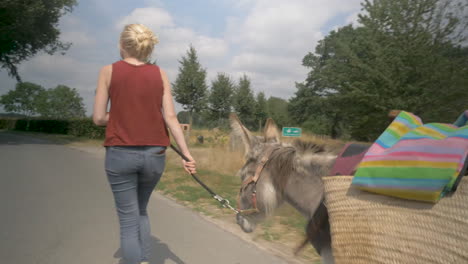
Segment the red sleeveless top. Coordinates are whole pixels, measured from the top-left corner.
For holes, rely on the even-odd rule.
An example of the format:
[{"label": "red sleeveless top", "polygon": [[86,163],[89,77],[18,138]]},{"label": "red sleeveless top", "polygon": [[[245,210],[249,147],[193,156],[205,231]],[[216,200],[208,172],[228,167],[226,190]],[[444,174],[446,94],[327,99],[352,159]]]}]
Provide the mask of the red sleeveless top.
[{"label": "red sleeveless top", "polygon": [[112,64],[112,73],[109,90],[110,104],[109,120],[106,129],[106,134],[104,146],[168,146],[170,143],[168,132],[163,118],[162,111],[163,83],[159,67],[151,64],[133,65],[122,60]]}]

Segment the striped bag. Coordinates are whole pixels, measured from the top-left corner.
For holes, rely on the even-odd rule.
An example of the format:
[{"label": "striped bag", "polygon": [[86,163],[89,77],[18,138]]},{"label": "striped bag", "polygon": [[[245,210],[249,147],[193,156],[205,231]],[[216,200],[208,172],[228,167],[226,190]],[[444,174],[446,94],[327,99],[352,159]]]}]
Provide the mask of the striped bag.
[{"label": "striped bag", "polygon": [[464,112],[453,125],[449,124],[435,123],[423,124],[420,118],[410,113],[402,111],[371,147],[368,151],[359,165],[353,179],[352,184],[360,189],[372,192],[406,199],[430,202],[434,203],[448,193],[455,190],[457,184],[466,168],[468,149],[468,111]]}]

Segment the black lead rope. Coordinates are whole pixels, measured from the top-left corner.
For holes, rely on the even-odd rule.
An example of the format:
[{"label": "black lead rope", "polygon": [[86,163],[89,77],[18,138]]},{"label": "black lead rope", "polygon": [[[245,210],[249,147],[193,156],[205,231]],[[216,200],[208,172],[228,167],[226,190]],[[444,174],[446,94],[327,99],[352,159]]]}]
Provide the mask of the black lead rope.
[{"label": "black lead rope", "polygon": [[[226,199],[218,195],[213,191],[205,184],[194,174],[190,173],[190,174],[195,180],[197,182],[207,191],[210,193],[213,198],[219,202],[224,208],[228,208],[232,210],[238,214],[238,210],[237,210],[231,206],[229,200]],[[187,162],[190,162],[190,160],[178,149],[173,145],[171,144],[170,146],[172,150],[173,150],[183,159]]]}]

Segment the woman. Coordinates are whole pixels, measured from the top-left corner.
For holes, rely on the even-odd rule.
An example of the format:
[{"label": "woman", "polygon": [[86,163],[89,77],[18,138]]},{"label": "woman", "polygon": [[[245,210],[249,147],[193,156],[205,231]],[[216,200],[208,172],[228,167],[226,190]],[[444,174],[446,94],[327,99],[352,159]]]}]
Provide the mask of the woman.
[{"label": "woman", "polygon": [[[146,209],[150,196],[161,176],[165,163],[165,150],[170,143],[167,129],[168,127],[180,150],[192,161],[188,162],[183,161],[183,166],[188,173],[196,173],[195,162],[190,153],[185,142],[184,137],[176,116],[169,82],[166,73],[157,66],[147,63],[155,44],[159,43],[151,30],[140,24],[132,24],[124,27],[120,37],[120,52],[122,59],[110,65],[104,66],[100,71],[95,100],[93,118],[95,125],[106,126],[106,136],[104,144],[106,148],[105,170],[113,193],[120,225],[120,239],[123,258],[125,264],[148,263],[150,251],[150,225]],[[106,112],[109,100],[111,104],[110,112]]]}]

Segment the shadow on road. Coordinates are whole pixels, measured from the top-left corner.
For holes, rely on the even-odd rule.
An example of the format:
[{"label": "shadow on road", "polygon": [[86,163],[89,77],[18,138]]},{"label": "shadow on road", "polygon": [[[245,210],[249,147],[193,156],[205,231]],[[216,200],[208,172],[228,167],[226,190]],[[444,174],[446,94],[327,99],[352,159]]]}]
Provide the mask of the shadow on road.
[{"label": "shadow on road", "polygon": [[[149,262],[149,264],[164,264],[167,259],[168,261],[168,259],[177,264],[185,264],[185,262],[181,260],[178,256],[173,253],[168,246],[168,245],[162,242],[157,238],[153,236],[152,235],[151,246],[151,256]],[[114,255],[115,258],[121,258],[121,251],[119,248],[116,253]],[[119,263],[124,263],[121,259]]]}]

